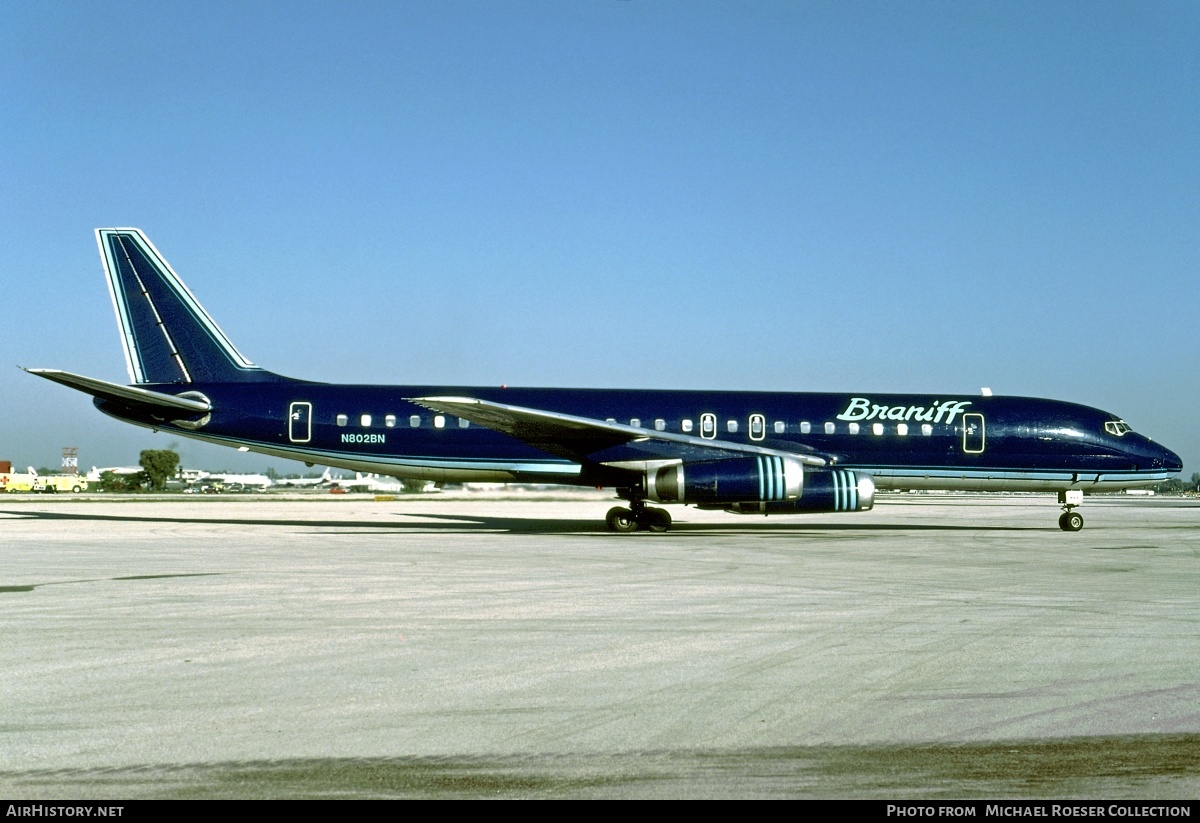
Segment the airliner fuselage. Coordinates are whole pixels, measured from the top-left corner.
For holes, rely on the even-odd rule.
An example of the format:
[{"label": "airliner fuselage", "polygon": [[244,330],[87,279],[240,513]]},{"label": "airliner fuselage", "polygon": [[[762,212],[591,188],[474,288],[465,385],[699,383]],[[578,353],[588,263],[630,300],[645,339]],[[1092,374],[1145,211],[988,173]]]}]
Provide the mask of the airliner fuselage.
[{"label": "airliner fuselage", "polygon": [[688,504],[740,513],[789,513],[869,510],[877,488],[1057,492],[1065,510],[1058,523],[1069,532],[1083,527],[1076,508],[1085,492],[1156,484],[1182,469],[1178,455],[1135,432],[1115,415],[1082,405],[1046,399],[950,394],[799,393],[541,388],[336,385],[291,379],[257,367],[240,354],[150,242],[138,229],[99,229],[97,238],[121,334],[130,382],[124,385],[45,368],[29,371],[92,395],[101,411],[128,422],[251,451],[363,472],[444,481],[513,481],[613,487],[630,506],[609,511],[606,524],[615,531],[666,530],[671,517],[645,502]]},{"label": "airliner fuselage", "polygon": [[[1051,491],[1123,488],[1160,482],[1181,468],[1175,454],[1125,426],[1116,416],[1083,405],[1044,399],[997,396],[792,393],[343,385],[283,381],[186,386],[212,400],[213,411],[187,420],[97,399],[98,408],[121,419],[220,443],[312,463],[397,476],[452,481],[498,481],[606,485],[629,479],[608,465],[660,459],[635,441],[611,446],[585,466],[452,414],[438,414],[410,399],[451,394],[645,428],[784,451],[828,456],[834,465],[868,472],[880,488]],[[145,386],[167,392],[180,386]]]}]

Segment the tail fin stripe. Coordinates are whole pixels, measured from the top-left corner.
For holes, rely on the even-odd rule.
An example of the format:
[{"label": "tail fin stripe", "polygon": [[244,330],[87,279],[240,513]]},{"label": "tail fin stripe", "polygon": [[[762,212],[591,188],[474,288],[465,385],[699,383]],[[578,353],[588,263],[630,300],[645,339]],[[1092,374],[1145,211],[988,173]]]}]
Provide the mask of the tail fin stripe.
[{"label": "tail fin stripe", "polygon": [[130,383],[139,384],[148,382],[137,345],[133,321],[129,314],[128,305],[123,286],[117,273],[118,264],[113,258],[113,250],[104,241],[104,232],[97,230],[97,237],[106,278],[117,319],[126,360]]},{"label": "tail fin stripe", "polygon": [[145,298],[154,317],[155,323],[164,338],[171,356],[179,367],[185,382],[193,382],[191,375],[178,350],[149,292],[131,259],[123,238],[117,234],[115,238],[125,257],[130,270],[138,285],[141,295]]}]

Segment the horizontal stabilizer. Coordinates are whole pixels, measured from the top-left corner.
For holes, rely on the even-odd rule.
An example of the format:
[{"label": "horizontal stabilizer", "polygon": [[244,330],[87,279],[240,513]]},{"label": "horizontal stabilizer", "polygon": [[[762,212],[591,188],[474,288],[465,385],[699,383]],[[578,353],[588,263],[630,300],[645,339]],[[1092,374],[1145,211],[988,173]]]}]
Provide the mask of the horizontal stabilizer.
[{"label": "horizontal stabilizer", "polygon": [[171,395],[133,386],[126,386],[54,369],[23,368],[24,371],[83,392],[95,397],[127,404],[131,403],[185,411],[192,413],[203,413],[211,410],[211,403],[202,400]]}]

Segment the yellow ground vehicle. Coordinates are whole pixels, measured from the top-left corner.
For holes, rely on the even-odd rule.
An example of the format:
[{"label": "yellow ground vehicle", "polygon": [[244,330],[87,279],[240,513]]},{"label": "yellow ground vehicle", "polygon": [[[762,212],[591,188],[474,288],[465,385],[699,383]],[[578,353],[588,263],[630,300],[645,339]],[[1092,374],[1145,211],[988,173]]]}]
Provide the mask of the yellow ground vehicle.
[{"label": "yellow ground vehicle", "polygon": [[69,492],[79,493],[87,490],[88,484],[87,480],[77,475],[38,475],[33,478],[31,491],[46,493]]},{"label": "yellow ground vehicle", "polygon": [[0,492],[27,492],[32,491],[33,484],[38,475],[31,470],[27,472],[11,472],[11,464],[0,465]]}]

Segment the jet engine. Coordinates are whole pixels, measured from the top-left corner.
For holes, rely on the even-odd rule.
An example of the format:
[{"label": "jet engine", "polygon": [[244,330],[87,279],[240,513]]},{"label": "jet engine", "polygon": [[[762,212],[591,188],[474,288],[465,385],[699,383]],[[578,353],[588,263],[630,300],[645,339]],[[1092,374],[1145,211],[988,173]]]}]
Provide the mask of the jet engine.
[{"label": "jet engine", "polygon": [[702,508],[723,509],[738,513],[765,513],[857,511],[867,510],[873,507],[874,483],[869,475],[851,470],[805,468],[800,461],[786,456],[765,455],[673,464],[646,473],[646,499],[657,502],[694,504]]},{"label": "jet engine", "polygon": [[875,488],[874,480],[869,474],[853,470],[839,469],[810,469],[805,472],[803,494],[797,499],[781,501],[740,501],[729,506],[719,507],[733,513],[750,514],[773,514],[863,511],[873,509]]}]

